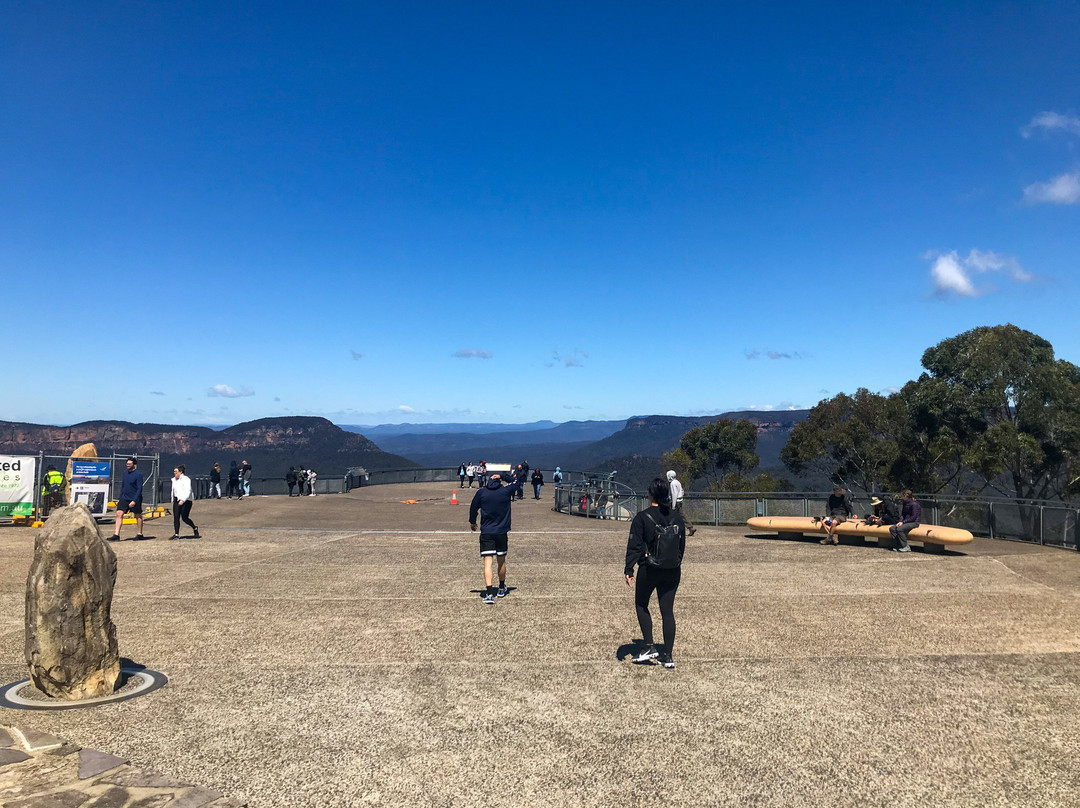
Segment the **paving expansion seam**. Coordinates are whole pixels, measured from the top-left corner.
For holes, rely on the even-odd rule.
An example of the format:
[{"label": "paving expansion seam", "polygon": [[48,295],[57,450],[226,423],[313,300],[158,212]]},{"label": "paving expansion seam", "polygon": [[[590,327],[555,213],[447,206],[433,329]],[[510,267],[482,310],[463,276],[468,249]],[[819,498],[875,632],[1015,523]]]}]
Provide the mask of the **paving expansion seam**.
[{"label": "paving expansion seam", "polygon": [[1042,587],[1059,596],[1064,596],[1066,593],[1059,592],[1057,589],[1049,585],[1032,579],[1013,569],[999,558],[991,556],[990,560],[1000,565],[1010,573],[1019,578],[1037,586]]}]

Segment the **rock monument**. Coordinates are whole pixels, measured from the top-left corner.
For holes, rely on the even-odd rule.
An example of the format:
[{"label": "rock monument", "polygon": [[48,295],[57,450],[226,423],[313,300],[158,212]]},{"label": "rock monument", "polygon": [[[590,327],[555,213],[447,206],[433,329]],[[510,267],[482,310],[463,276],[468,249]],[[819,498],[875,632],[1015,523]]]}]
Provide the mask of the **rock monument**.
[{"label": "rock monument", "polygon": [[115,626],[111,619],[111,606],[117,570],[116,555],[103,538],[86,504],[77,503],[53,511],[36,538],[34,556],[27,582],[25,626],[25,654],[33,684],[44,693],[58,699],[73,700],[106,696],[112,694],[121,672]]}]

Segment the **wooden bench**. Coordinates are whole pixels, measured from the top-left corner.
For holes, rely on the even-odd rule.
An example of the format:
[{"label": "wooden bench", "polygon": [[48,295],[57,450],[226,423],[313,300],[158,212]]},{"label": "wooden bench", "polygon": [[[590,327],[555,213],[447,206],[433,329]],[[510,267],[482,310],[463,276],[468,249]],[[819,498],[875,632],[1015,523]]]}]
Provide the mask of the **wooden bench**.
[{"label": "wooden bench", "polygon": [[[786,535],[801,536],[807,534],[825,535],[827,531],[821,517],[753,517],[747,521],[747,525],[756,530]],[[908,541],[920,541],[929,552],[943,552],[945,546],[967,544],[973,540],[973,534],[966,530],[923,523],[918,527],[906,534]],[[881,545],[883,539],[888,543],[891,539],[888,525],[871,525],[858,518],[853,518],[836,526],[833,532],[838,537],[876,538]]]}]

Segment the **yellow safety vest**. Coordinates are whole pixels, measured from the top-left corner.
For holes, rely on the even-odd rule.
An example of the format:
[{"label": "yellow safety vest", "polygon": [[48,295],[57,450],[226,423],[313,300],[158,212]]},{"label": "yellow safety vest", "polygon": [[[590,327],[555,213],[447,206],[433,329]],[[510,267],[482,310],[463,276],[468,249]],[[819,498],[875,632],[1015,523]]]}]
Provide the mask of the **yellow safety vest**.
[{"label": "yellow safety vest", "polygon": [[53,485],[63,487],[65,478],[63,474],[54,470],[46,473],[43,486],[43,492],[47,494],[50,493]]}]

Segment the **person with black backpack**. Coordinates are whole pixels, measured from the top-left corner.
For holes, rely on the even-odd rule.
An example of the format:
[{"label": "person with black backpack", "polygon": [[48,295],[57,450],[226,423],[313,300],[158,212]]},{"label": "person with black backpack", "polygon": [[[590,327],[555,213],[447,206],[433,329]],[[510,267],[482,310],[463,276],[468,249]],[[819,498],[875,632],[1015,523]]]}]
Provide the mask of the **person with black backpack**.
[{"label": "person with black backpack", "polygon": [[[651,664],[656,658],[665,669],[675,669],[672,653],[676,627],[673,604],[681,577],[681,565],[685,550],[686,526],[681,514],[672,510],[670,488],[665,480],[656,477],[649,485],[648,492],[650,506],[637,514],[632,522],[627,547],[624,575],[628,587],[635,587],[634,566],[638,572],[635,591],[635,607],[645,646],[632,658],[632,662]],[[648,607],[652,592],[656,591],[663,624],[663,651],[658,650],[653,642],[653,623]]]}]

